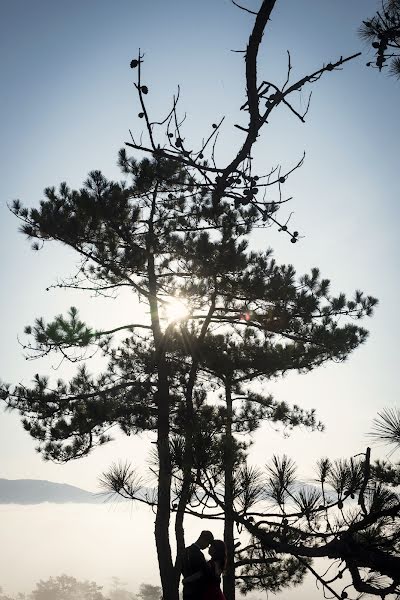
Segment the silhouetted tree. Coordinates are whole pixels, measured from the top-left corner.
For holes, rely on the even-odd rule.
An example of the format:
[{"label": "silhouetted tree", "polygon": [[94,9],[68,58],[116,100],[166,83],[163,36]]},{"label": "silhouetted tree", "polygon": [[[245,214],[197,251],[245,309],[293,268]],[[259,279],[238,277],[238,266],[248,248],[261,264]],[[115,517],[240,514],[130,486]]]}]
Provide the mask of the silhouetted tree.
[{"label": "silhouetted tree", "polygon": [[[139,298],[149,303],[150,322],[123,324],[116,329],[131,334],[116,348],[111,348],[110,331],[94,332],[79,320],[76,309],[71,309],[68,318],[58,317],[49,325],[40,319],[26,332],[35,338],[31,351],[43,355],[54,349],[76,361],[80,356],[69,352],[84,348],[93,341],[110,357],[109,369],[97,379],[92,378],[84,366],[68,385],[60,380],[55,388],[49,387],[47,379],[38,377],[32,390],[20,387],[11,395],[4,389],[3,397],[24,414],[24,425],[40,443],[40,449],[47,458],[64,461],[81,456],[108,439],[105,433],[110,425],[117,422],[127,434],[149,428],[157,430],[159,465],[159,487],[156,522],[156,538],[166,585],[177,587],[179,572],[171,563],[167,523],[170,518],[170,500],[171,470],[169,448],[170,428],[177,408],[184,400],[188,411],[191,405],[198,364],[194,348],[205,335],[213,317],[217,319],[216,299],[231,285],[226,277],[229,272],[234,278],[247,267],[246,243],[241,239],[250,229],[255,217],[252,210],[227,211],[216,226],[210,198],[194,189],[194,183],[177,163],[161,159],[137,163],[121,153],[121,166],[134,178],[130,187],[106,181],[100,173],[94,171],[80,192],[71,191],[64,184],[58,193],[53,189],[46,190],[47,199],[38,210],[34,209],[28,213],[16,203],[13,210],[25,222],[24,231],[29,236],[45,240],[57,239],[77,250],[83,259],[78,279],[71,284],[98,290],[128,288]],[[188,299],[193,323],[190,371],[186,388],[174,377],[175,367],[168,353],[168,342],[175,324],[166,322],[164,310],[178,295]],[[135,334],[138,329],[150,332],[146,339]],[[212,229],[217,236],[213,242],[207,229]]]},{"label": "silhouetted tree", "polygon": [[64,574],[56,577],[51,577],[45,581],[41,580],[36,584],[36,588],[32,591],[31,596],[32,600],[106,600],[101,591],[102,587],[93,582],[85,581],[80,581],[70,576]]},{"label": "silhouetted tree", "polygon": [[[296,244],[300,233],[289,229],[287,220],[278,220],[277,210],[287,199],[281,191],[291,172],[302,164],[302,159],[291,169],[274,168],[265,174],[254,174],[251,160],[257,138],[274,110],[283,105],[303,122],[310,104],[302,113],[291,101],[292,96],[354,57],[341,58],[292,83],[290,56],[284,85],[262,80],[257,77],[257,60],[260,42],[276,1],[264,0],[257,13],[245,53],[246,99],[241,108],[248,116],[248,124],[236,126],[245,134],[243,143],[226,164],[218,164],[214,147],[224,119],[216,122],[197,149],[185,137],[176,99],[166,119],[151,119],[145,101],[150,88],[143,81],[143,54],[130,62],[137,73],[136,87],[148,141],[136,142],[134,138],[127,145],[151,157],[137,161],[121,151],[118,163],[133,180],[129,183],[109,182],[99,171],[93,171],[81,190],[72,191],[63,183],[58,190],[47,188],[39,208],[27,210],[17,200],[11,209],[23,222],[22,232],[35,240],[33,248],[40,249],[40,243],[55,240],[73,248],[83,260],[77,276],[59,286],[83,289],[102,294],[128,289],[149,307],[150,317],[147,322],[124,323],[112,330],[95,331],[79,319],[76,308],[66,317],[58,316],[49,324],[40,319],[25,331],[35,339],[27,348],[39,357],[54,350],[73,362],[84,358],[88,346],[98,346],[109,358],[109,368],[98,377],[91,376],[83,366],[69,382],[58,381],[54,386],[46,377],[36,376],[33,388],[2,386],[1,397],[12,407],[21,411],[25,428],[38,440],[43,457],[64,462],[82,456],[109,439],[107,430],[116,423],[127,433],[153,429],[157,435],[158,469],[157,498],[149,501],[156,506],[155,536],[164,600],[177,600],[180,558],[184,543],[182,526],[176,529],[178,554],[174,565],[169,536],[172,473],[171,434],[180,432],[179,424],[184,412],[186,441],[184,483],[189,486],[191,466],[188,456],[196,425],[197,380],[202,357],[198,351],[212,329],[223,324],[233,332],[243,327],[241,290],[253,285],[254,316],[250,325],[265,337],[285,330],[284,319],[288,316],[297,324],[296,346],[303,348],[318,341],[319,329],[303,323],[301,315],[287,314],[285,306],[271,316],[263,285],[257,291],[257,281],[264,283],[263,265],[268,268],[268,255],[247,253],[247,238],[255,226],[268,227],[275,223]],[[189,315],[183,320],[182,337],[188,333],[183,377],[169,344],[176,327],[165,319],[166,307],[178,298],[187,298]],[[354,326],[338,327],[333,321],[327,327],[340,355],[345,355],[365,338],[365,331]],[[370,313],[376,300],[358,293],[354,301],[327,296],[327,306],[335,300],[337,313],[358,316]],[[124,332],[128,337],[112,346],[111,335]],[[261,193],[267,189],[276,190],[276,199],[267,201]],[[139,485],[131,478],[129,492]],[[311,337],[301,339],[304,327]],[[161,126],[163,133],[162,141],[156,138]],[[320,314],[321,323],[330,315]],[[305,294],[308,303],[313,295]]]},{"label": "silhouetted tree", "polygon": [[[400,495],[374,477],[370,461],[371,452],[369,448],[361,458],[334,461],[324,458],[317,462],[315,485],[305,485],[296,479],[296,464],[286,456],[273,458],[265,473],[243,470],[243,475],[236,477],[237,495],[233,512],[235,521],[251,534],[250,542],[238,552],[237,566],[242,569],[238,577],[242,582],[242,591],[248,591],[259,585],[268,585],[275,572],[284,572],[289,563],[294,577],[300,577],[295,565],[302,571],[309,570],[335,598],[348,598],[347,589],[352,586],[357,592],[383,597],[400,593]],[[198,478],[197,483],[204,493],[203,504],[211,498],[220,509],[225,510],[223,491],[218,486],[218,479],[207,473]],[[319,574],[312,566],[312,559],[324,557],[336,563],[336,571],[329,570],[329,576]],[[343,585],[341,581],[346,573],[351,578]],[[246,505],[242,499],[247,497],[252,499]]]},{"label": "silhouetted tree", "polygon": [[362,39],[370,42],[376,53],[375,61],[367,63],[367,66],[375,67],[382,71],[386,66],[390,75],[400,78],[400,0],[383,0],[381,10],[377,11],[373,17],[363,22],[359,32]]},{"label": "silhouetted tree", "polygon": [[7,594],[6,595],[2,588],[0,585],[0,600],[25,600],[27,595],[19,593],[16,595],[11,596]]},{"label": "silhouetted tree", "polygon": [[4,593],[3,590],[3,589],[0,585],[0,600],[12,600],[12,598]]},{"label": "silhouetted tree", "polygon": [[162,597],[162,591],[159,586],[155,586],[150,584],[142,583],[139,588],[138,597],[142,600],[160,600]]},{"label": "silhouetted tree", "polygon": [[[400,410],[397,408],[387,408],[382,410],[374,421],[372,430],[370,434],[372,438],[391,447],[391,454],[400,449]],[[400,485],[400,461],[395,464],[387,460],[377,460],[371,467],[371,474],[375,480],[384,484],[396,487]]]},{"label": "silhouetted tree", "polygon": [[[348,302],[343,296],[326,301],[329,296],[329,281],[321,278],[317,269],[297,281],[292,267],[278,267],[272,258],[268,261],[266,256],[259,257],[252,255],[258,277],[252,280],[249,276],[240,292],[236,315],[229,314],[221,319],[228,324],[236,321],[236,331],[232,334],[220,335],[207,335],[198,351],[200,357],[199,370],[217,380],[224,390],[225,408],[220,422],[211,430],[209,414],[205,422],[206,438],[210,447],[221,435],[221,429],[225,432],[222,437],[221,467],[224,474],[225,541],[228,549],[228,564],[224,582],[224,589],[228,598],[234,598],[234,557],[233,518],[230,514],[234,493],[233,486],[234,470],[238,457],[237,450],[244,450],[243,442],[239,447],[233,437],[233,432],[250,433],[257,428],[262,420],[270,420],[294,426],[303,425],[318,429],[322,425],[317,423],[313,412],[305,413],[296,407],[292,409],[245,388],[247,383],[256,380],[264,382],[294,369],[300,372],[307,372],[329,360],[344,360],[350,351],[364,339],[364,334],[352,325],[339,329],[337,319],[350,314],[355,307],[354,301]],[[183,513],[189,501],[190,486],[195,480],[199,463],[198,440],[190,441],[187,435],[184,445],[196,453],[198,457],[189,456],[188,463],[193,474],[185,478],[184,464],[181,475],[183,482],[179,506]],[[191,345],[190,334],[187,330],[182,338],[185,345]],[[241,403],[240,407],[234,411],[233,403]],[[217,457],[213,456],[212,464],[215,469]]]},{"label": "silhouetted tree", "polygon": [[136,595],[130,592],[126,589],[126,583],[122,582],[120,578],[116,577],[112,577],[112,584],[110,589],[107,594],[107,600],[136,600]]}]

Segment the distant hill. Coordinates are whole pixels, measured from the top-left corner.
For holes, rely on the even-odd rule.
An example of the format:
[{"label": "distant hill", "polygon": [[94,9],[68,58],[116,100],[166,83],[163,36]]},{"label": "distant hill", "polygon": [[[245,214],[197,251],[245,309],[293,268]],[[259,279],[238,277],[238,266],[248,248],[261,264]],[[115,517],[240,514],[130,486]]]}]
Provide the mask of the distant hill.
[{"label": "distant hill", "polygon": [[68,484],[60,484],[44,480],[24,479],[13,480],[0,478],[0,504],[18,504],[25,505],[38,504],[46,502],[59,504],[64,503],[100,503],[105,501],[105,497]]}]

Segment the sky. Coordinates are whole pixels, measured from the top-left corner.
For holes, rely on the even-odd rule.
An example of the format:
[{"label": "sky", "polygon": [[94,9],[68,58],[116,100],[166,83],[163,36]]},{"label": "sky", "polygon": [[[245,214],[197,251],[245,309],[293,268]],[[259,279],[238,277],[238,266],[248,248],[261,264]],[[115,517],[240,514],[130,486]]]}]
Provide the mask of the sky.
[{"label": "sky", "polygon": [[[126,298],[107,302],[60,290],[46,291],[47,287],[76,268],[77,257],[67,249],[52,244],[35,254],[21,234],[6,204],[17,197],[28,206],[38,205],[44,188],[65,181],[72,187],[79,187],[91,169],[101,169],[108,178],[120,178],[116,162],[118,149],[129,139],[129,130],[141,132],[130,61],[141,47],[145,54],[143,77],[149,88],[149,108],[157,117],[169,110],[171,98],[180,84],[182,113],[186,112],[185,135],[196,144],[209,132],[211,123],[226,115],[218,156],[223,163],[233,155],[243,136],[232,124],[243,121],[239,109],[244,97],[243,55],[231,51],[244,49],[254,18],[233,6],[228,0],[114,0],[56,1],[2,0],[0,16],[0,65],[2,84],[0,99],[0,229],[2,294],[0,298],[2,322],[0,378],[10,383],[29,382],[36,372],[68,377],[72,371],[68,364],[57,368],[57,358],[26,362],[19,340],[23,340],[23,328],[37,317],[50,318],[74,305],[94,327],[114,327],[138,308]],[[278,0],[264,37],[259,64],[260,77],[282,83],[286,75],[287,49],[291,52],[294,78],[313,71],[324,63],[361,50],[364,55],[314,84],[310,110],[304,125],[284,109],[278,110],[258,141],[254,161],[258,172],[267,172],[275,164],[289,169],[306,152],[305,164],[284,185],[292,200],[285,209],[303,238],[296,246],[274,228],[253,234],[252,246],[257,249],[273,247],[277,261],[293,263],[300,275],[316,265],[332,282],[333,291],[351,293],[358,288],[380,299],[375,316],[362,324],[370,330],[370,339],[343,364],[328,365],[306,375],[291,374],[265,388],[279,399],[317,410],[317,416],[327,425],[324,433],[295,432],[287,439],[266,424],[256,435],[249,459],[262,466],[274,452],[295,456],[303,480],[312,478],[312,465],[323,453],[332,457],[349,456],[364,450],[372,420],[381,408],[398,404],[398,323],[399,210],[398,159],[400,83],[364,66],[372,54],[356,34],[361,20],[373,14],[377,4],[374,0]],[[136,588],[146,573],[150,579],[157,576],[152,540],[152,516],[137,508],[126,514],[121,507],[57,507],[0,507],[0,527],[7,531],[9,566],[0,575],[0,584],[9,591],[27,590],[34,581],[63,569],[90,578],[119,575],[112,561],[117,555],[120,571]],[[84,459],[62,466],[43,462],[15,413],[0,413],[0,477],[44,479],[67,483],[96,491],[100,474],[114,459],[134,457],[139,466],[144,465],[151,437],[127,438],[117,435],[116,440]],[[83,533],[89,524],[104,541],[103,546],[91,530],[85,535],[91,548],[74,549],[67,522]],[[139,554],[144,542],[147,556],[140,574],[133,572],[123,557]],[[81,557],[91,555],[100,567],[85,574]],[[54,533],[69,558],[51,551]],[[17,554],[25,575],[12,568]],[[374,456],[387,456],[385,448],[373,448]],[[257,10],[259,1],[248,0],[246,7]],[[197,524],[192,524],[190,534],[195,536]],[[132,521],[137,535],[129,534]],[[306,92],[298,102],[307,102]],[[32,542],[38,552],[32,557]],[[89,368],[101,368],[96,361]]]}]

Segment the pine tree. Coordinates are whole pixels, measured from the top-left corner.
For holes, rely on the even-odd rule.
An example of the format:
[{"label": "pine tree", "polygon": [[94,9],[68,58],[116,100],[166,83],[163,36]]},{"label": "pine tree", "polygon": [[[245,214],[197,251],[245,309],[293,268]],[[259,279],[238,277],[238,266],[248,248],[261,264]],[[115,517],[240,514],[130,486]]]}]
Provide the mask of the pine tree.
[{"label": "pine tree", "polygon": [[32,600],[106,600],[101,591],[102,587],[93,582],[85,581],[82,582],[70,576],[64,574],[56,577],[51,577],[45,581],[40,581],[36,584],[36,588],[32,591],[31,596]]},{"label": "pine tree", "polygon": [[[128,285],[134,294],[147,299],[150,310],[150,323],[128,323],[116,328],[129,334],[116,348],[111,345],[110,331],[95,331],[80,321],[76,309],[71,309],[69,318],[58,317],[48,325],[41,318],[26,332],[34,336],[31,351],[44,355],[54,349],[75,360],[79,351],[89,343],[97,344],[110,359],[108,370],[94,379],[83,365],[69,383],[58,381],[54,388],[46,378],[37,376],[34,387],[3,388],[2,394],[7,403],[21,412],[25,428],[39,441],[39,449],[47,459],[65,461],[85,455],[95,446],[108,440],[106,430],[116,422],[126,433],[155,429],[158,437],[159,474],[157,516],[163,525],[171,509],[171,456],[169,447],[171,427],[178,427],[180,414],[184,409],[185,453],[184,479],[186,487],[191,485],[196,414],[193,400],[198,370],[223,358],[226,347],[232,351],[234,338],[239,340],[235,362],[236,376],[249,379],[265,374],[270,376],[291,368],[306,370],[333,358],[343,359],[366,338],[366,331],[353,324],[338,325],[337,317],[359,317],[372,312],[376,300],[357,292],[353,300],[329,295],[329,281],[320,279],[318,270],[296,282],[294,268],[276,265],[270,253],[248,252],[245,239],[255,218],[253,210],[233,209],[221,202],[224,214],[216,227],[210,199],[193,191],[194,184],[175,163],[128,160],[122,152],[120,165],[134,177],[131,187],[109,182],[98,172],[92,173],[82,191],[71,191],[63,184],[57,194],[53,188],[46,190],[47,200],[28,212],[17,203],[12,210],[23,222],[24,234],[43,240],[55,239],[74,248],[84,258],[78,278],[85,277],[91,288],[99,290]],[[162,307],[175,297],[185,298],[190,311],[179,327],[173,322],[163,326]],[[231,337],[215,337],[214,328],[222,325],[231,330]],[[177,583],[179,574],[177,559],[176,568],[169,564]],[[149,337],[137,336],[138,328],[150,332]],[[185,545],[181,526],[178,551]],[[165,540],[156,529],[158,546]],[[186,499],[179,516],[182,526]],[[187,190],[184,196],[179,191],[184,184]],[[214,240],[205,228],[212,228]],[[277,336],[288,342],[276,343]]]},{"label": "pine tree", "polygon": [[160,587],[149,584],[142,583],[139,590],[138,597],[142,600],[159,600],[162,598],[161,589]]},{"label": "pine tree", "polygon": [[[121,150],[118,163],[132,181],[120,183],[108,181],[99,171],[92,171],[82,190],[71,190],[64,182],[58,190],[48,187],[38,209],[27,210],[16,200],[11,210],[23,222],[22,231],[35,241],[32,248],[39,249],[42,242],[56,241],[76,250],[82,261],[78,276],[59,285],[102,293],[125,288],[149,307],[150,317],[147,322],[122,323],[117,329],[97,331],[81,321],[75,308],[47,323],[41,318],[25,331],[34,337],[26,349],[38,357],[53,351],[74,362],[85,358],[88,347],[99,347],[109,359],[108,369],[97,377],[90,375],[85,364],[69,382],[50,382],[47,377],[36,376],[32,388],[1,386],[1,396],[10,407],[20,411],[25,427],[39,443],[38,450],[48,459],[66,461],[82,456],[109,440],[108,429],[117,423],[126,434],[151,429],[157,434],[158,483],[155,534],[164,600],[178,599],[179,562],[184,543],[183,528],[184,500],[177,514],[177,557],[174,565],[169,536],[173,471],[171,434],[180,433],[184,417],[183,484],[190,489],[193,458],[192,444],[196,431],[196,403],[203,393],[198,383],[202,346],[214,327],[223,325],[236,336],[243,324],[241,314],[250,308],[237,302],[244,289],[261,308],[255,305],[250,329],[256,329],[267,339],[270,332],[292,332],[298,353],[296,368],[302,368],[302,352],[329,339],[333,346],[328,352],[343,357],[365,339],[365,330],[351,325],[338,327],[329,309],[352,316],[370,314],[376,301],[358,292],[354,300],[327,297],[326,312],[318,316],[327,328],[302,323],[302,315],[312,310],[299,302],[299,315],[287,311],[286,303],[269,311],[274,299],[265,297],[265,272],[270,266],[268,253],[255,255],[246,249],[252,228],[276,225],[297,244],[300,233],[289,229],[287,221],[278,220],[278,210],[286,200],[281,189],[293,170],[301,166],[302,161],[284,173],[279,167],[261,176],[253,173],[251,155],[259,134],[275,109],[284,106],[303,122],[309,106],[302,112],[291,103],[291,95],[345,64],[351,57],[330,62],[292,84],[290,59],[285,84],[257,80],[257,59],[261,40],[275,2],[264,0],[258,10],[245,54],[246,100],[241,109],[248,114],[248,125],[237,125],[244,133],[244,142],[227,164],[218,166],[215,153],[216,136],[220,133],[223,120],[217,122],[196,151],[186,139],[178,113],[176,98],[166,119],[151,119],[145,102],[150,87],[143,83],[143,54],[130,62],[137,75],[136,89],[149,143],[133,140],[126,145],[147,154],[150,158],[137,161]],[[184,297],[188,314],[181,320],[183,327],[167,321],[168,306]],[[171,345],[177,329],[185,340],[184,367],[176,362],[176,347]],[[289,267],[277,273],[277,282],[282,276],[290,289],[294,271]],[[270,188],[278,190],[277,201],[265,201],[260,191]],[[261,365],[268,343],[254,357]],[[164,127],[163,143],[157,141],[156,130]],[[130,493],[138,487],[137,480],[130,478]],[[282,347],[282,360],[289,360],[289,351]],[[311,302],[313,294],[304,294],[304,302]],[[186,498],[181,489],[179,499]]]},{"label": "pine tree", "polygon": [[[377,476],[371,464],[371,448],[360,456],[334,461],[324,458],[317,462],[315,484],[305,485],[297,479],[295,463],[290,458],[274,456],[264,472],[242,468],[236,479],[236,496],[232,512],[235,522],[251,535],[246,547],[237,549],[240,587],[244,593],[258,587],[271,587],[271,580],[275,582],[271,589],[279,590],[286,585],[300,582],[307,570],[320,582],[327,592],[337,598],[347,598],[349,587],[362,594],[370,594],[384,598],[400,591],[400,495]],[[223,491],[219,485],[218,477],[204,471],[196,482],[202,491],[202,502],[205,507],[211,499],[221,512],[227,510]],[[312,564],[313,558],[327,558],[333,563],[324,574],[320,574]]]},{"label": "pine tree", "polygon": [[[108,600],[136,600],[136,595],[130,592],[126,589],[126,584],[118,577],[113,576],[112,579],[112,585],[107,594]],[[159,598],[155,599],[159,600]]]},{"label": "pine tree", "polygon": [[[322,426],[317,423],[313,412],[305,413],[295,407],[291,409],[247,388],[246,383],[256,380],[264,383],[293,369],[299,372],[307,372],[330,360],[345,360],[349,353],[365,339],[365,332],[349,322],[338,327],[338,319],[349,318],[371,312],[375,300],[356,293],[354,300],[347,301],[343,293],[337,297],[329,297],[329,280],[321,279],[318,269],[313,269],[312,273],[296,280],[293,266],[277,266],[270,253],[260,255],[252,253],[244,280],[245,286],[237,288],[234,313],[231,308],[223,314],[224,308],[220,302],[218,315],[212,319],[211,325],[224,323],[235,328],[233,333],[224,335],[216,333],[205,337],[202,347],[196,349],[200,357],[199,369],[216,379],[224,389],[225,409],[221,423],[216,423],[213,439],[218,438],[218,431],[225,430],[221,465],[224,475],[225,540],[228,550],[228,564],[224,581],[224,590],[228,598],[234,598],[234,519],[230,513],[233,505],[234,470],[237,465],[237,450],[241,453],[245,448],[242,443],[237,449],[233,438],[234,429],[250,434],[266,419],[317,428]],[[195,479],[194,458],[189,455],[188,464],[192,465],[193,473],[185,477],[184,469],[180,476],[188,485],[183,486],[182,513],[189,500],[190,483]],[[182,344],[183,350],[194,345],[190,332],[182,327],[181,334],[175,332],[175,344]],[[200,442],[191,440],[191,434],[185,430],[184,447],[197,449]],[[234,411],[235,396],[242,401],[242,406]],[[209,440],[210,424],[209,417],[205,424]],[[186,359],[182,351],[182,363]]]},{"label": "pine tree", "polygon": [[[378,415],[374,421],[372,430],[369,435],[375,440],[388,445],[391,449],[391,455],[400,449],[400,410],[397,408],[384,408]],[[399,460],[395,465],[391,460],[377,460],[371,467],[371,474],[376,481],[386,485],[390,485],[397,488],[400,484],[400,464]]]},{"label": "pine tree", "polygon": [[361,38],[370,43],[375,51],[376,56],[375,61],[369,61],[366,65],[381,70],[388,66],[388,73],[398,79],[400,78],[400,0],[384,0],[382,3],[382,9],[376,12],[372,18],[365,20],[360,28],[359,33]]}]

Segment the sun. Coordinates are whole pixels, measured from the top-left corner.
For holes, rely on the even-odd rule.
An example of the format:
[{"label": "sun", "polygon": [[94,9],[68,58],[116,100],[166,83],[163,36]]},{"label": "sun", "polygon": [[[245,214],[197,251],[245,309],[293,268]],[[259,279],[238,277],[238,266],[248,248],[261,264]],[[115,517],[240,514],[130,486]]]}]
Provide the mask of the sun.
[{"label": "sun", "polygon": [[183,320],[189,316],[189,308],[187,304],[184,300],[180,298],[172,297],[164,304],[164,311],[166,320],[171,323]]}]

